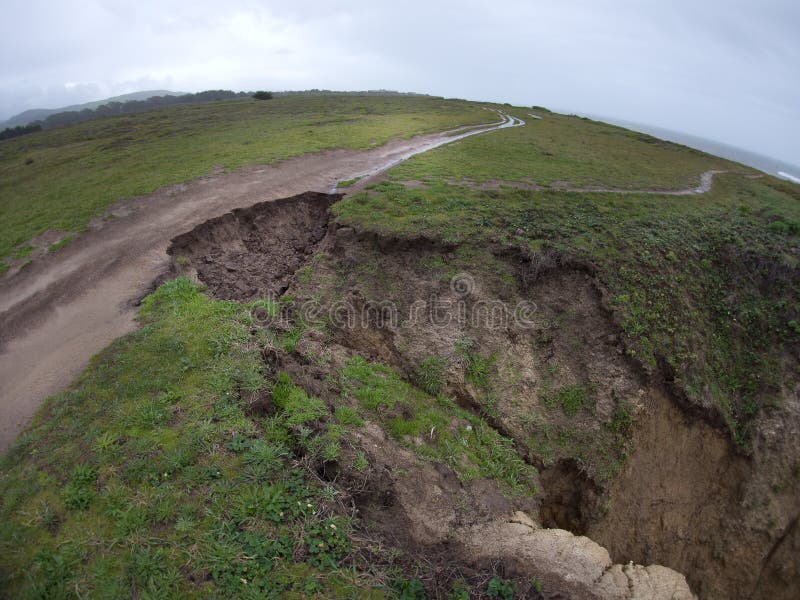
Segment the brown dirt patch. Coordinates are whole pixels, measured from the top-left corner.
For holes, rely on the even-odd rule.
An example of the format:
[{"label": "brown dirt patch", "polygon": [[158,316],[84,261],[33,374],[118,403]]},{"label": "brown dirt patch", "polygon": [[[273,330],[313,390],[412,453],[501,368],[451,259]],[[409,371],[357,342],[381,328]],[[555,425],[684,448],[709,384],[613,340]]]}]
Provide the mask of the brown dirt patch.
[{"label": "brown dirt patch", "polygon": [[257,204],[247,208],[239,209],[203,223],[192,230],[173,239],[167,251],[178,268],[192,267],[213,296],[228,300],[248,300],[258,297],[278,297],[285,291],[291,279],[302,265],[312,256],[327,233],[330,206],[340,199],[342,195],[307,192],[297,196]]}]

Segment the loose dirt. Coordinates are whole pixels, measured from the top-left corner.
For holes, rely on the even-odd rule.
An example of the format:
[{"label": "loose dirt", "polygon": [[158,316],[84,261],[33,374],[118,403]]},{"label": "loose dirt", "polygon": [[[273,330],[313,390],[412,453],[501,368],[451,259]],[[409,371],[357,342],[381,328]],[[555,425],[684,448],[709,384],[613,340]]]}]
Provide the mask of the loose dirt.
[{"label": "loose dirt", "polygon": [[[45,398],[66,388],[94,355],[115,339],[135,328],[136,301],[149,291],[153,283],[169,269],[168,245],[172,237],[226,211],[309,191],[329,191],[339,182],[363,175],[374,175],[415,154],[460,138],[451,131],[396,141],[368,151],[337,150],[300,156],[275,165],[248,167],[226,175],[219,170],[189,183],[163,188],[149,195],[120,202],[90,224],[89,231],[55,253],[50,253],[0,282],[0,452],[6,450]],[[521,125],[520,121],[504,117],[502,123],[468,131],[474,135],[502,126]]]}]

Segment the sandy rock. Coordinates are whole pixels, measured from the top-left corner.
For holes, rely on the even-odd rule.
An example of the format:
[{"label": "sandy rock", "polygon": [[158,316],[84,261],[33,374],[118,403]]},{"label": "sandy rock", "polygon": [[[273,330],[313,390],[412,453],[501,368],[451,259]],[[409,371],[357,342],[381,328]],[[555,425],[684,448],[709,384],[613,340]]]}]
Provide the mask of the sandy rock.
[{"label": "sandy rock", "polygon": [[579,598],[589,600],[689,600],[695,598],[681,574],[662,566],[619,565],[613,564],[607,550],[588,538],[557,529],[541,529],[525,513],[517,512],[511,518],[468,529],[464,533],[464,542],[467,552],[476,563],[490,562],[501,559],[510,575],[538,578],[542,582],[544,596]]}]

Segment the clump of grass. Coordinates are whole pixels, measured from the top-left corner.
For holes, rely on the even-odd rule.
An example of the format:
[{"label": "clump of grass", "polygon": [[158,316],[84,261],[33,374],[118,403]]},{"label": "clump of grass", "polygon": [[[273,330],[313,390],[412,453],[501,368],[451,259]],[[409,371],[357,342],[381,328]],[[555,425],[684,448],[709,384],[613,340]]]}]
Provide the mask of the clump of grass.
[{"label": "clump of grass", "polygon": [[590,401],[593,387],[589,384],[577,384],[564,386],[553,392],[546,395],[544,399],[544,404],[549,408],[560,406],[566,416],[573,416],[581,410],[590,406]]},{"label": "clump of grass", "polygon": [[63,247],[72,242],[75,236],[71,235],[67,235],[62,239],[52,244],[48,248],[48,252],[53,252]]},{"label": "clump of grass", "polygon": [[423,390],[431,395],[437,395],[441,390],[444,383],[443,376],[446,365],[445,360],[439,357],[432,356],[423,360],[416,369],[414,373],[414,382]]},{"label": "clump of grass", "polygon": [[456,352],[459,356],[465,371],[465,379],[474,386],[478,388],[485,389],[489,387],[489,381],[497,358],[494,354],[486,358],[483,357],[475,351],[475,341],[471,338],[463,338],[456,341]]},{"label": "clump of grass", "polygon": [[311,280],[313,272],[313,265],[307,265],[298,270],[297,275],[298,282],[303,285],[307,285]]},{"label": "clump of grass", "polygon": [[35,250],[34,246],[30,245],[24,245],[16,250],[13,255],[13,258],[16,260],[22,259],[28,257]]},{"label": "clump of grass", "polygon": [[356,177],[351,179],[339,181],[337,185],[337,188],[345,188],[353,185],[358,182],[361,178],[362,177]]}]

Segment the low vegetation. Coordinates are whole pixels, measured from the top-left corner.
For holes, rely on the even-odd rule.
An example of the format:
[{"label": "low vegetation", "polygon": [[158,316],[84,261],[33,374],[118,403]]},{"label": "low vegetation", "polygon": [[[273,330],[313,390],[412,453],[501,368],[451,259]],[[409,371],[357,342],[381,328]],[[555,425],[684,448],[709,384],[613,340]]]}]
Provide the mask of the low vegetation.
[{"label": "low vegetation", "polygon": [[[283,297],[238,303],[212,299],[186,277],[168,281],[141,302],[140,328],[101,353],[72,387],[47,401],[29,428],[0,462],[0,590],[11,598],[315,597],[424,598],[427,590],[446,598],[542,596],[542,578],[507,577],[502,565],[474,567],[469,583],[454,566],[450,535],[474,524],[458,521],[465,514],[505,519],[521,506],[533,516],[545,506],[556,524],[578,531],[610,509],[607,492],[631,451],[646,380],[690,405],[729,435],[743,453],[753,452],[753,426],[766,409],[779,405],[800,374],[793,354],[800,343],[800,195],[795,187],[732,163],[622,129],[538,109],[541,121],[466,139],[415,158],[391,170],[386,180],[334,205],[336,238],[294,273]],[[47,228],[76,232],[112,201],[207,173],[215,164],[229,169],[334,147],[367,148],[391,138],[487,121],[478,104],[423,97],[320,95],[289,97],[276,93],[268,103],[247,99],[114,118],[26,136],[0,145],[1,258],[23,261],[34,250],[26,241]],[[307,323],[297,307],[391,301],[402,309],[423,294],[466,300],[538,301],[543,298],[531,329],[457,324],[378,331],[373,323],[343,332],[330,319]],[[474,488],[486,505],[453,508],[453,521],[433,543],[448,559],[416,558],[370,530],[360,506],[399,518],[397,535],[408,535],[399,489],[424,471],[467,506]],[[693,187],[708,169],[723,169],[710,193],[692,196],[523,189],[560,183],[636,190]],[[175,263],[190,270],[191,258],[182,255]],[[504,107],[524,119],[528,109]],[[453,282],[468,273],[463,290]]]},{"label": "low vegetation", "polygon": [[528,122],[525,127],[510,128],[489,136],[473,136],[429,153],[424,153],[392,169],[391,178],[397,181],[413,180],[428,183],[473,184],[491,181],[502,182],[531,183],[544,187],[560,184],[576,187],[595,186],[625,189],[680,189],[698,186],[703,171],[718,169],[746,172],[751,171],[729,161],[647,135],[587,119],[547,112],[542,120],[531,120],[526,110],[504,106],[504,110]]},{"label": "low vegetation", "polygon": [[[72,597],[117,598],[133,594],[142,597],[251,597],[304,595],[372,597],[369,578],[356,573],[343,562],[349,553],[348,520],[335,512],[335,492],[310,476],[302,465],[303,445],[318,439],[336,444],[336,420],[321,402],[309,397],[283,373],[272,383],[264,378],[257,345],[250,334],[250,307],[207,299],[187,280],[179,278],[146,299],[141,312],[142,329],[118,342],[97,358],[76,387],[50,400],[12,452],[2,459],[0,584],[8,597]],[[242,396],[270,387],[276,411],[272,416],[252,417]],[[304,439],[302,428],[325,417],[331,421],[325,438]]]},{"label": "low vegetation", "polygon": [[[669,196],[609,193],[538,191],[503,187],[497,190],[478,190],[472,182],[481,180],[481,164],[497,179],[514,180],[531,174],[540,180],[550,158],[540,152],[521,152],[523,144],[538,145],[549,120],[557,120],[552,134],[584,126],[634,161],[640,152],[660,154],[665,163],[657,167],[663,176],[638,170],[619,171],[626,163],[615,152],[597,153],[594,144],[580,157],[580,145],[571,149],[576,170],[561,164],[558,178],[583,183],[600,183],[623,187],[685,186],[704,169],[719,165],[719,160],[666,143],[658,145],[618,129],[573,118],[552,115],[529,126],[476,137],[410,160],[389,172],[390,179],[333,207],[342,223],[394,235],[430,237],[448,243],[479,243],[521,249],[531,260],[532,275],[563,264],[593,272],[608,294],[608,303],[622,327],[627,352],[649,370],[661,369],[695,404],[714,407],[740,446],[748,448],[750,423],[762,406],[779,401],[782,386],[797,373],[784,359],[784,350],[800,340],[796,325],[800,320],[800,281],[798,277],[800,209],[791,187],[771,177],[752,178],[746,168],[728,164],[729,173],[717,175],[712,192],[701,196]],[[404,180],[428,181],[425,187],[403,185]],[[570,136],[565,134],[565,148],[570,149]]]},{"label": "low vegetation", "polygon": [[71,232],[82,232],[89,220],[115,201],[152,192],[159,187],[184,182],[213,171],[216,166],[228,170],[252,164],[270,163],[308,152],[337,148],[365,149],[398,137],[407,137],[486,121],[486,112],[477,105],[461,101],[420,96],[332,95],[276,96],[270,103],[247,99],[197,104],[183,104],[135,115],[118,116],[33,134],[0,143],[0,260],[8,256],[18,246],[49,229]]}]

